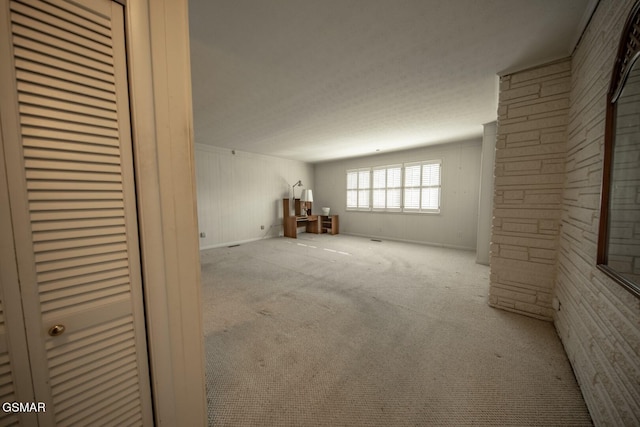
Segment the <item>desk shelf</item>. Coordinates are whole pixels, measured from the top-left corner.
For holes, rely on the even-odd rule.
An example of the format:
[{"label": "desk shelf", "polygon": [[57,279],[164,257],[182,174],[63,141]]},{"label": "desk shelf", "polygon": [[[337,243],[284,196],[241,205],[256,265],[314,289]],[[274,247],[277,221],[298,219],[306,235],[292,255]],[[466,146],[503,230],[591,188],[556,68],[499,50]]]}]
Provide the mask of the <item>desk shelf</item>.
[{"label": "desk shelf", "polygon": [[334,235],[339,234],[339,215],[332,215],[328,216],[320,215],[321,233],[326,233]]}]

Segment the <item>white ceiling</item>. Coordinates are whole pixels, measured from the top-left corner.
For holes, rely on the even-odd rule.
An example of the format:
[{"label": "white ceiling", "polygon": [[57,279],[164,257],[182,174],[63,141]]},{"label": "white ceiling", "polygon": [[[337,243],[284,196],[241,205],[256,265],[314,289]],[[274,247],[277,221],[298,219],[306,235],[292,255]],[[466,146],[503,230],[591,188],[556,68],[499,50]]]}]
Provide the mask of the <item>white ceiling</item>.
[{"label": "white ceiling", "polygon": [[312,162],[384,152],[481,136],[483,124],[496,120],[498,74],[538,64],[570,55],[597,1],[591,0],[189,0],[195,142],[221,147]]}]

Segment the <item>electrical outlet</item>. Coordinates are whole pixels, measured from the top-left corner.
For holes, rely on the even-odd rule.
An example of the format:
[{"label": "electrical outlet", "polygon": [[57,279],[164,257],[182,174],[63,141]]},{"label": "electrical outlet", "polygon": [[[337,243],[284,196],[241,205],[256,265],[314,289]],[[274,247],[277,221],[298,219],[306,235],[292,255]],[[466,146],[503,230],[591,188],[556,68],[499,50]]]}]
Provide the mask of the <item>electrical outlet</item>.
[{"label": "electrical outlet", "polygon": [[206,232],[200,232],[200,238],[205,238],[206,236]]},{"label": "electrical outlet", "polygon": [[261,230],[264,230],[265,228],[265,226],[263,225],[261,225]]}]

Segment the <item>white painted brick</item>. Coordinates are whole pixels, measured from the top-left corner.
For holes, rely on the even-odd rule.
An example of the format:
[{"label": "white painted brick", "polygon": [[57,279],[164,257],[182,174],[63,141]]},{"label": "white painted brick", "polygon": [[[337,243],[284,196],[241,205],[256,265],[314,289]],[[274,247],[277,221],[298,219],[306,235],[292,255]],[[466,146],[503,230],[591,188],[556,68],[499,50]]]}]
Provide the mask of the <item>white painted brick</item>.
[{"label": "white painted brick", "polygon": [[517,222],[509,221],[504,221],[502,229],[504,231],[523,233],[538,233],[538,225],[535,221],[528,223]]},{"label": "white painted brick", "polygon": [[533,248],[529,248],[529,253],[531,257],[544,259],[555,260],[556,258],[556,251],[554,250],[545,249]]},{"label": "white painted brick", "polygon": [[[562,213],[562,191],[565,181],[567,125],[569,121],[570,96],[570,60],[564,60],[555,63],[517,73],[510,76],[508,93],[501,93],[499,97],[499,108],[506,108],[507,119],[501,118],[498,122],[498,136],[505,139],[505,144],[497,147],[496,154],[494,216],[502,220],[500,227],[494,227],[492,241],[500,250],[492,253],[491,266],[493,279],[490,293],[496,306],[550,320],[553,314],[550,310],[550,297],[556,278],[556,263],[559,231],[558,221]],[[502,209],[502,204],[514,205],[509,209]],[[543,87],[547,98],[541,98]],[[532,97],[535,88],[536,97]]]},{"label": "white painted brick", "polygon": [[600,153],[600,148],[599,144],[594,143],[586,145],[580,150],[575,154],[575,159],[577,163],[583,162],[591,158],[597,157],[599,161]]},{"label": "white painted brick", "polygon": [[544,186],[551,184],[562,184],[564,181],[564,174],[537,174],[533,175],[511,176],[495,176],[495,186],[513,186],[518,185],[525,189],[526,186],[538,184]]},{"label": "white painted brick", "polygon": [[578,198],[578,206],[591,209],[599,209],[600,205],[600,194],[580,194]]},{"label": "white painted brick", "polygon": [[568,58],[550,64],[532,68],[528,70],[525,70],[511,75],[511,85],[512,89],[515,85],[522,84],[530,84],[530,82],[540,82],[552,80],[569,75],[571,71],[571,62]]},{"label": "white painted brick", "polygon": [[560,94],[569,92],[571,88],[571,84],[570,79],[565,78],[558,81],[554,81],[548,82],[543,83],[541,89],[541,96],[545,97],[548,96]]},{"label": "white painted brick", "polygon": [[541,132],[538,130],[533,130],[533,131],[514,133],[510,133],[506,135],[506,143],[523,142],[528,142],[532,141],[539,142],[540,140],[540,136]]},{"label": "white painted brick", "polygon": [[556,143],[560,142],[564,144],[567,140],[567,136],[566,132],[542,132],[540,139],[541,143],[545,144],[552,143]]},{"label": "white painted brick", "polygon": [[529,259],[529,255],[527,251],[525,250],[515,251],[517,250],[511,250],[501,249],[499,253],[500,257],[503,258],[522,260],[527,260]]},{"label": "white painted brick", "polygon": [[504,191],[504,199],[509,200],[522,200],[524,197],[524,191],[522,190],[506,190],[508,191]]},{"label": "white painted brick", "polygon": [[566,144],[562,143],[556,143],[554,144],[546,144],[533,147],[517,148],[509,148],[503,147],[504,149],[496,151],[496,160],[497,164],[500,164],[499,159],[505,159],[518,157],[547,155],[548,156],[556,155],[562,157],[564,156]]},{"label": "white painted brick", "polygon": [[539,235],[537,238],[529,237],[524,237],[516,235],[500,234],[494,233],[492,240],[494,243],[539,248],[552,249],[556,249],[556,239],[545,237]]},{"label": "white painted brick", "polygon": [[560,205],[562,202],[562,196],[559,194],[529,194],[525,196],[524,203],[530,205],[535,205],[539,206],[543,205],[546,207],[550,207],[547,205]]},{"label": "white painted brick", "polygon": [[549,160],[545,161],[544,161],[541,167],[540,172],[544,174],[560,173],[564,173],[565,169],[565,163],[563,162],[556,162]]},{"label": "white painted brick", "polygon": [[511,77],[509,76],[504,76],[500,78],[499,88],[500,92],[508,91],[510,88],[510,83]]},{"label": "white painted brick", "polygon": [[[573,56],[569,119],[567,138],[567,188],[564,196],[563,215],[564,219],[559,241],[562,249],[558,255],[558,273],[554,291],[563,307],[555,316],[556,328],[570,359],[595,425],[640,425],[640,380],[637,373],[640,350],[640,301],[595,268],[595,256],[597,248],[597,221],[599,209],[606,97],[619,37],[627,15],[633,4],[633,0],[601,0]],[[514,303],[513,310],[526,310],[525,306]],[[549,87],[543,83],[540,94],[545,94]],[[518,79],[509,81],[512,88],[517,87]],[[631,264],[628,259],[619,258],[618,262]],[[561,142],[556,135],[552,143]],[[543,133],[540,140],[544,143],[546,137]],[[500,278],[499,273],[491,273]]]},{"label": "white painted brick", "polygon": [[517,108],[513,106],[509,107],[507,115],[509,118],[513,118],[551,112],[557,114],[560,112],[564,114],[566,112],[558,110],[565,110],[569,108],[569,99],[565,98],[566,99],[560,99],[539,103],[530,103],[529,105]]},{"label": "white painted brick", "polygon": [[494,214],[493,224],[501,224],[502,218],[515,218],[538,219],[559,219],[561,215],[560,211],[556,209],[534,209],[528,210],[520,209],[494,208],[493,212]]},{"label": "white painted brick", "polygon": [[494,286],[491,290],[491,294],[500,297],[506,298],[515,301],[519,301],[529,303],[535,303],[537,299],[535,292],[528,293],[513,291],[515,290],[505,289],[500,287]]},{"label": "white painted brick", "polygon": [[519,302],[515,302],[514,307],[515,309],[524,313],[531,314],[541,318],[549,320],[553,319],[554,312],[552,308],[548,307],[544,307],[540,305],[539,300],[537,304],[529,304],[517,301]]},{"label": "white painted brick", "polygon": [[[549,292],[553,287],[554,281],[553,277],[537,274],[533,272],[525,272],[514,269],[508,269],[504,268],[496,277],[495,286],[504,287],[510,289],[521,289],[519,288],[529,289],[535,292],[541,292],[539,291]],[[553,268],[553,266],[545,265],[538,263],[532,263],[533,265],[548,268]]]},{"label": "white painted brick", "polygon": [[541,220],[540,219],[539,224],[540,229],[547,230],[558,230],[559,226],[557,221],[545,220]]},{"label": "white painted brick", "polygon": [[527,86],[521,87],[517,89],[513,89],[501,90],[500,95],[500,100],[503,101],[512,100],[525,97],[530,98],[531,95],[538,95],[540,91],[541,87],[539,84],[535,84]]},{"label": "white painted brick", "polygon": [[525,161],[509,162],[504,164],[505,171],[515,171],[513,170],[523,171],[540,170],[542,163],[540,160],[535,160],[533,161]]},{"label": "white painted brick", "polygon": [[568,123],[568,118],[566,114],[563,114],[555,116],[541,119],[524,121],[525,122],[502,125],[499,123],[498,133],[502,133],[521,132],[552,127],[563,126]]}]

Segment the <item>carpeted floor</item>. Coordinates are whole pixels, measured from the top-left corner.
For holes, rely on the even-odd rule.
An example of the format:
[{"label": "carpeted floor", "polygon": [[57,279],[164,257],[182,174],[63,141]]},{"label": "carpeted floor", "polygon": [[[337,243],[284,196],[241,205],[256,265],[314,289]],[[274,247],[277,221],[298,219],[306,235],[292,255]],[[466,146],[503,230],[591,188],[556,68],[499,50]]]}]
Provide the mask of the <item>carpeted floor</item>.
[{"label": "carpeted floor", "polygon": [[475,263],[475,253],[388,241],[376,242],[360,237],[303,234],[297,239],[281,238],[267,239],[229,248],[201,251],[209,424],[215,426],[428,426],[435,425],[584,426],[592,423],[566,356],[552,324],[491,308],[487,304],[489,268]]}]

